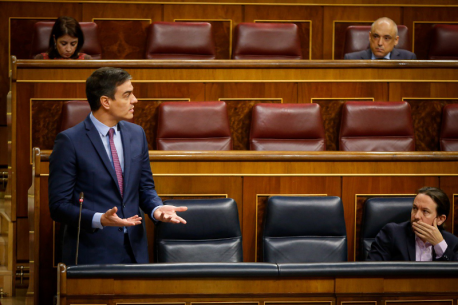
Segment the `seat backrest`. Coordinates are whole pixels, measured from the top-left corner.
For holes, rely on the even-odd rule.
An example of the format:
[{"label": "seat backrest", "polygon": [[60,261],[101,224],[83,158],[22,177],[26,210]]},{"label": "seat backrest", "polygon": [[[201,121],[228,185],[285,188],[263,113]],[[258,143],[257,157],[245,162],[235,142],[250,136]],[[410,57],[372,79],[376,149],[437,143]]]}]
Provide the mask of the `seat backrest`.
[{"label": "seat backrest", "polygon": [[339,138],[339,149],[342,151],[415,151],[415,140],[410,105],[406,102],[348,102],[343,105],[340,131]]},{"label": "seat backrest", "polygon": [[148,31],[145,50],[145,59],[196,59],[203,60],[216,58],[216,52],[211,23],[205,22],[154,22],[149,26]]},{"label": "seat backrest", "polygon": [[229,121],[225,102],[164,102],[158,108],[157,149],[160,150],[232,150],[232,142]]},{"label": "seat backrest", "polygon": [[236,26],[234,36],[234,43],[232,59],[270,59],[274,60],[281,59],[302,59],[302,53],[299,35],[299,30],[296,24],[292,23],[241,23]]},{"label": "seat backrest", "polygon": [[257,150],[292,151],[321,151],[326,150],[325,134],[319,105],[315,103],[305,104],[269,104],[264,103],[253,106],[250,139],[250,150]]},{"label": "seat backrest", "polygon": [[[369,33],[371,30],[371,25],[352,25],[346,28],[345,34],[344,49],[344,54],[365,50],[370,47],[369,37]],[[408,33],[408,28],[404,25],[398,25],[398,33],[399,39],[398,43],[395,47],[399,49],[411,50]]]},{"label": "seat backrest", "polygon": [[458,151],[458,104],[450,104],[443,107],[442,114],[442,119],[440,137],[440,151]]},{"label": "seat backrest", "polygon": [[273,196],[268,199],[267,203],[263,234],[263,262],[278,263],[332,262],[347,261],[347,239],[342,200],[338,197],[320,197],[316,196],[304,197]]},{"label": "seat backrest", "polygon": [[363,213],[360,238],[360,254],[361,260],[366,260],[368,254],[370,250],[372,242],[374,241],[376,236],[385,225],[392,222],[401,223],[410,219],[413,202],[415,197],[375,197],[367,200],[366,201],[363,208]]},{"label": "seat backrest", "polygon": [[163,203],[176,206],[187,206],[188,210],[181,215],[186,219],[187,225],[167,223],[162,222],[157,224],[155,231],[155,243],[156,261],[169,263],[176,262],[243,262],[242,241],[237,205],[233,199],[207,199],[185,200],[168,200]]},{"label": "seat backrest", "polygon": [[57,128],[57,133],[58,133],[72,127],[85,120],[86,117],[90,114],[91,110],[88,101],[83,101],[78,100],[76,101],[68,101],[64,102],[62,106],[62,110],[59,122]]},{"label": "seat backrest", "polygon": [[[98,39],[97,30],[97,24],[93,22],[79,22],[82,31],[84,36],[84,44],[80,52],[85,54],[91,55],[92,59],[101,59],[102,49]],[[45,21],[35,23],[34,30],[34,34],[32,39],[32,43],[31,58],[34,58],[38,54],[43,53],[48,51],[50,37],[54,23],[55,22],[43,22]]]},{"label": "seat backrest", "polygon": [[454,24],[437,24],[433,26],[432,33],[432,38],[429,50],[428,59],[433,60],[458,60],[458,25]]}]

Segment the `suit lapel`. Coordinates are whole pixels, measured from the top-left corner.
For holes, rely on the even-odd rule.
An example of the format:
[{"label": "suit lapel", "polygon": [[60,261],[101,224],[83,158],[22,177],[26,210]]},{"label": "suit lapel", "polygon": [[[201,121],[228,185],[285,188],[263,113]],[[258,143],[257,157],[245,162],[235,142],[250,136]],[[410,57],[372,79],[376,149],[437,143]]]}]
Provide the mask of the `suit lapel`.
[{"label": "suit lapel", "polygon": [[123,148],[124,158],[124,177],[123,181],[124,187],[124,199],[127,195],[128,189],[130,185],[129,186],[129,181],[131,165],[131,152],[132,142],[131,144],[132,137],[129,129],[125,123],[126,122],[120,121],[118,125],[121,131],[121,136]]},{"label": "suit lapel", "polygon": [[105,148],[103,144],[98,131],[93,124],[89,116],[85,119],[85,126],[87,131],[87,135],[89,138],[107,170],[110,174],[115,183],[116,183],[119,194],[119,187],[115,171],[110,161]]},{"label": "suit lapel", "polygon": [[365,51],[362,56],[361,59],[371,59],[372,55],[372,52],[370,48],[366,50]]},{"label": "suit lapel", "polygon": [[407,233],[406,231],[407,241],[407,248],[409,259],[409,261],[416,261],[415,246],[415,235],[412,230],[410,223],[411,222],[409,222],[406,227]]},{"label": "suit lapel", "polygon": [[390,59],[393,60],[399,60],[400,58],[400,53],[396,48],[392,48],[394,49],[391,51]]}]

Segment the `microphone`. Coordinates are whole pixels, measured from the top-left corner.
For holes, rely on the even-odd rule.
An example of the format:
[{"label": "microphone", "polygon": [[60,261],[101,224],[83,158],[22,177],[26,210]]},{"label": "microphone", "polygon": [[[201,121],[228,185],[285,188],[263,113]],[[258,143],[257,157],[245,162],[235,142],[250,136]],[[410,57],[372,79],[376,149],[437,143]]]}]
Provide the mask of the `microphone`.
[{"label": "microphone", "polygon": [[81,217],[82,210],[82,206],[84,199],[84,194],[82,191],[80,194],[79,203],[80,209],[79,207],[79,212],[78,229],[77,237],[76,252],[75,265],[77,265],[78,261],[79,240],[80,235]]}]

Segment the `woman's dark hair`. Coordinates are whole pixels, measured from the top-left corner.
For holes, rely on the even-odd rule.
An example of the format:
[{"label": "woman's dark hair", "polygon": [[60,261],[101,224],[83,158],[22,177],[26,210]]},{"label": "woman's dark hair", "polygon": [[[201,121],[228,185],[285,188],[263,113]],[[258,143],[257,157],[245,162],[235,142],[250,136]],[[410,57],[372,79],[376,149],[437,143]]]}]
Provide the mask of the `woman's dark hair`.
[{"label": "woman's dark hair", "polygon": [[60,16],[56,21],[52,29],[51,36],[50,36],[48,53],[50,59],[58,58],[61,57],[57,50],[55,40],[65,35],[68,35],[75,38],[78,38],[78,44],[74,53],[70,58],[74,59],[78,58],[78,55],[84,43],[84,36],[80,26],[78,22],[74,18],[65,16]]},{"label": "woman's dark hair", "polygon": [[418,190],[416,194],[423,194],[428,196],[435,202],[437,206],[436,211],[438,216],[444,215],[448,217],[450,208],[450,202],[448,197],[441,189],[433,187],[429,187],[425,186]]}]

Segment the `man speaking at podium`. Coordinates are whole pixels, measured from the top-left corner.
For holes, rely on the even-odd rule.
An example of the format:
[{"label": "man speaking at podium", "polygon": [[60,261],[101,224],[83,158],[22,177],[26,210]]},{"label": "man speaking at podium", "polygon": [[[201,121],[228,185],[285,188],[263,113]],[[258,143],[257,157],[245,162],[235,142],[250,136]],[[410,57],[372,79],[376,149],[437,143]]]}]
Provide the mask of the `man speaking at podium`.
[{"label": "man speaking at podium", "polygon": [[[95,71],[86,81],[86,94],[92,112],[83,122],[58,134],[50,158],[49,191],[49,206],[52,219],[67,226],[64,235],[62,261],[68,265],[73,265],[78,255],[77,264],[148,263],[147,236],[139,214],[140,208],[153,220],[176,223],[187,223],[175,213],[185,211],[186,207],[165,206],[156,192],[149,161],[148,146],[144,131],[140,126],[125,121],[133,118],[135,104],[137,100],[133,93],[133,88],[130,75],[122,69],[105,67]],[[84,192],[84,203],[81,197]]]}]

